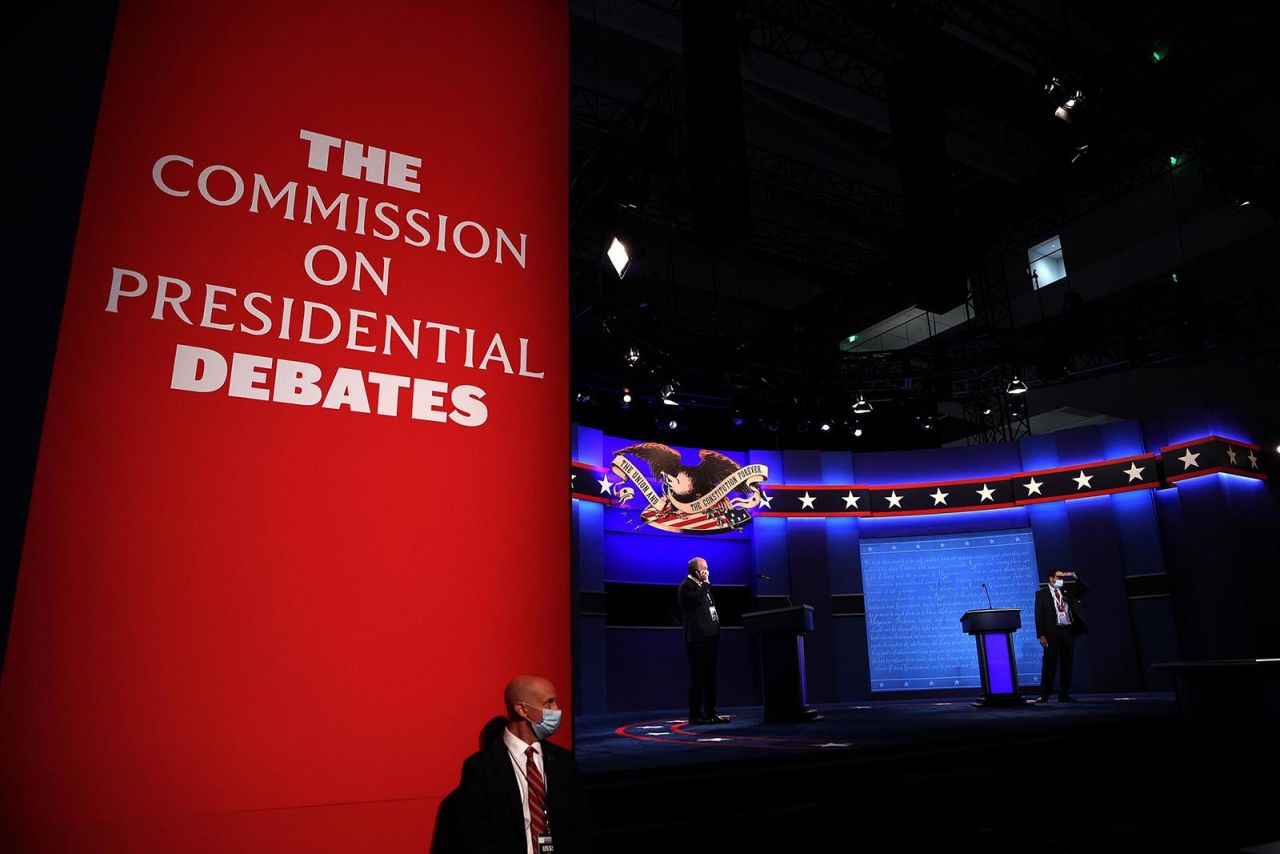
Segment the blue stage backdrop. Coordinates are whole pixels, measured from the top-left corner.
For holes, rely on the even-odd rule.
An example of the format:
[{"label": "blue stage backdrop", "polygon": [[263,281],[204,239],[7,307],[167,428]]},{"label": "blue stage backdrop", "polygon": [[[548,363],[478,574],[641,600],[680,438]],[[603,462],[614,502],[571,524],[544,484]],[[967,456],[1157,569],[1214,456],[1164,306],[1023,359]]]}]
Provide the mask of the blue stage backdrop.
[{"label": "blue stage backdrop", "polygon": [[862,539],[860,547],[872,692],[929,690],[981,686],[975,640],[961,631],[959,619],[965,610],[988,607],[981,584],[986,583],[993,606],[1022,608],[1023,628],[1013,636],[1020,685],[1038,685],[1040,652],[1034,629],[1033,601],[1039,578],[1031,529],[1018,529],[946,535]]},{"label": "blue stage backdrop", "polygon": [[[899,691],[937,690],[961,696],[979,688],[976,643],[959,629],[963,611],[987,605],[980,584],[988,583],[993,605],[1022,608],[1024,628],[1014,636],[1020,686],[1039,687],[1040,652],[1034,635],[1033,594],[1050,566],[1077,571],[1090,587],[1085,606],[1090,631],[1077,641],[1073,684],[1079,693],[1169,689],[1168,677],[1151,665],[1180,659],[1254,657],[1275,649],[1274,532],[1278,527],[1271,484],[1251,478],[1272,459],[1252,444],[1246,427],[1198,407],[1174,418],[1122,421],[1021,438],[1017,442],[885,453],[713,448],[742,465],[767,465],[770,504],[740,531],[703,536],[665,532],[643,524],[640,496],[619,507],[620,477],[608,468],[615,452],[638,441],[579,426],[573,431],[573,569],[578,609],[575,638],[576,706],[583,714],[680,708],[687,692],[687,664],[680,627],[673,618],[674,590],[694,554],[707,558],[715,585],[737,595],[744,608],[776,606],[783,596],[814,606],[815,628],[804,641],[809,703],[854,702]],[[1136,461],[1139,480],[1154,487],[1158,478],[1190,470],[1177,444],[1212,435],[1229,438],[1199,445],[1201,475],[1140,491],[1084,495],[1090,478],[1055,501],[979,510],[935,511],[936,496],[916,515],[883,515],[887,495],[867,495],[854,509],[881,511],[873,516],[845,516],[853,484],[879,488],[990,478],[1062,468],[1154,455]],[[761,703],[758,644],[743,628],[727,626],[720,653],[720,702],[727,707]],[[1233,440],[1239,451],[1259,451],[1258,460],[1236,453],[1236,471],[1217,473]],[[674,446],[687,466],[698,461],[700,446]],[[962,545],[988,539],[974,560]],[[1027,498],[1030,486],[1018,476],[1014,496]],[[816,508],[804,503],[808,487],[818,489]],[[638,601],[658,603],[637,617]]]}]

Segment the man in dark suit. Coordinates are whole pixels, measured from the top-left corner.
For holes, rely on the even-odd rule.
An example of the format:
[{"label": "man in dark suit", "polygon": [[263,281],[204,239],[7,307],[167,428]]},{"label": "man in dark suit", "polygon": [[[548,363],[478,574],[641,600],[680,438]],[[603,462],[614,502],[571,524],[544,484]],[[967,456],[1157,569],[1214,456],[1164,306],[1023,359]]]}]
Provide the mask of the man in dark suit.
[{"label": "man in dark suit", "polygon": [[508,724],[501,735],[464,762],[461,781],[463,832],[467,851],[477,854],[537,854],[554,849],[555,854],[577,854],[591,850],[591,829],[582,777],[571,752],[544,740],[557,729],[561,716],[552,682],[537,676],[519,676],[510,681],[504,693]]},{"label": "man in dark suit", "polygon": [[727,723],[730,719],[716,712],[716,673],[720,627],[719,618],[712,595],[707,563],[702,557],[694,557],[688,564],[689,573],[679,586],[678,599],[682,617],[684,639],[690,663],[689,722],[693,724]]},{"label": "man in dark suit", "polygon": [[1037,591],[1034,606],[1036,632],[1043,649],[1042,670],[1039,697],[1040,702],[1047,702],[1052,691],[1055,667],[1059,674],[1059,702],[1075,702],[1070,693],[1075,637],[1088,631],[1079,601],[1088,591],[1087,585],[1077,577],[1076,573],[1054,568],[1047,573],[1048,585]]}]

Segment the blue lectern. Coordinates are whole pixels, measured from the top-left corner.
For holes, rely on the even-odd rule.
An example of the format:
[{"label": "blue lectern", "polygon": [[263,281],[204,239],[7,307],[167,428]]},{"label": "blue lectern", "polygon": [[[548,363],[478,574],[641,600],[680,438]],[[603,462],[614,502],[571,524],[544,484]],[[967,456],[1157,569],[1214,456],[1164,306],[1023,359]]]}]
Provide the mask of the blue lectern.
[{"label": "blue lectern", "polygon": [[1025,706],[1025,701],[1019,692],[1012,634],[1021,627],[1020,609],[1013,608],[969,610],[960,619],[963,631],[975,636],[981,674],[982,694],[974,705],[995,706]]}]

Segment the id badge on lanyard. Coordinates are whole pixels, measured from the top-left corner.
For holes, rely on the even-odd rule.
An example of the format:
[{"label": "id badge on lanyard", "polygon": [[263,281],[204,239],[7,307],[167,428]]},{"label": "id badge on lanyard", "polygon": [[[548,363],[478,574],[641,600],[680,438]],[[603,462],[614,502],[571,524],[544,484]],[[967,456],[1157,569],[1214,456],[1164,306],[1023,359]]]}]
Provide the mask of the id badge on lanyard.
[{"label": "id badge on lanyard", "polygon": [[548,834],[536,837],[536,845],[535,850],[536,854],[554,854],[555,850],[551,835]]}]

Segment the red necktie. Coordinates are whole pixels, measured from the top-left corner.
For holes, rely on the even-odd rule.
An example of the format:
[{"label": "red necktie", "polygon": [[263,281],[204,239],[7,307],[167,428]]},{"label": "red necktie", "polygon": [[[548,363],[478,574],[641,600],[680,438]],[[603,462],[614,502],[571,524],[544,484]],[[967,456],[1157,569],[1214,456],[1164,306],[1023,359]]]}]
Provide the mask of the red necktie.
[{"label": "red necktie", "polygon": [[534,848],[536,852],[538,845],[538,838],[547,834],[547,821],[545,812],[546,789],[543,774],[539,771],[534,758],[537,752],[536,746],[532,745],[526,750],[529,811]]}]

